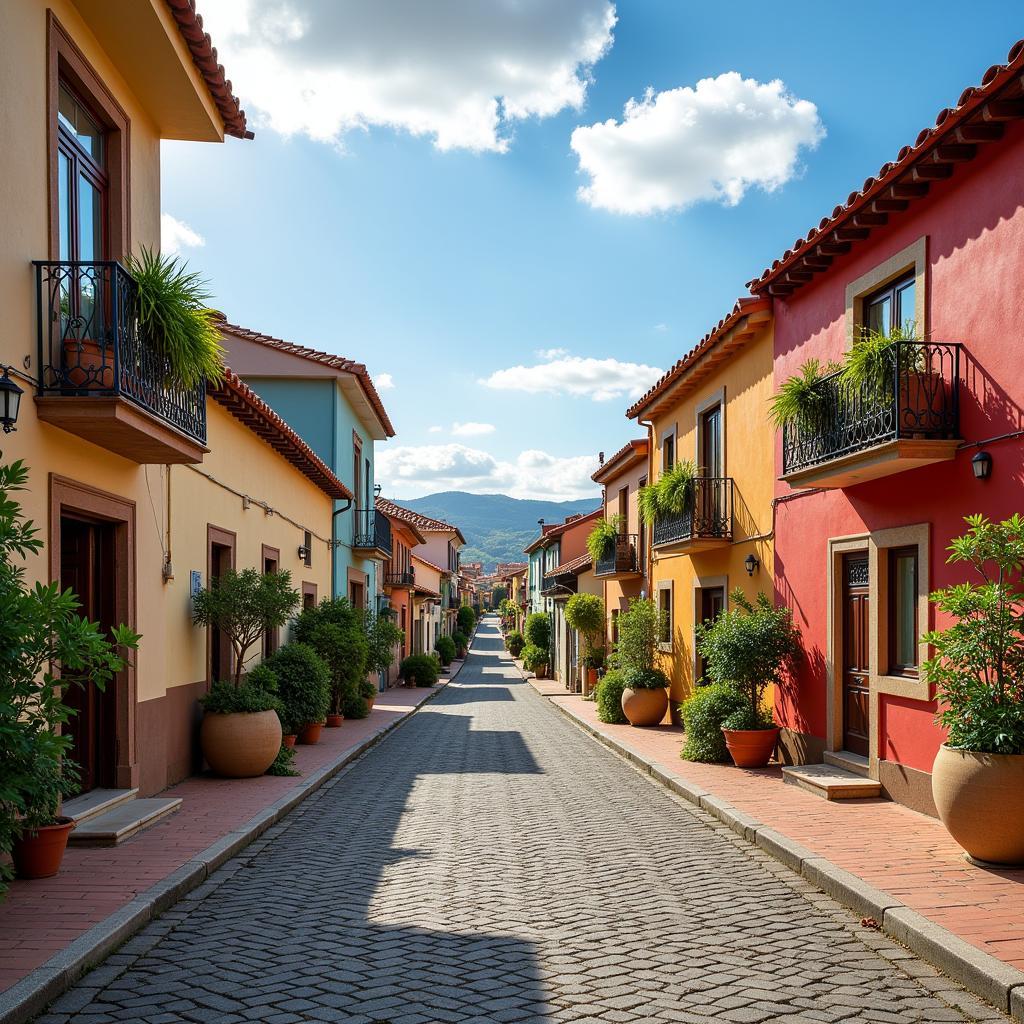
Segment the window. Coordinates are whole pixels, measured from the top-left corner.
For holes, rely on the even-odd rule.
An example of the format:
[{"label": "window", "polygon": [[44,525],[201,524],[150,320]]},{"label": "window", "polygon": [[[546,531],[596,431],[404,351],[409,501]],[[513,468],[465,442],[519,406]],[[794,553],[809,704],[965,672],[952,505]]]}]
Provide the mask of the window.
[{"label": "window", "polygon": [[317,602],[317,588],[316,584],[307,582],[302,582],[302,605],[303,609],[314,608]]},{"label": "window", "polygon": [[[262,552],[263,570],[264,574],[274,573],[278,571],[280,559],[280,550],[263,545]],[[263,658],[271,657],[279,646],[279,632],[277,628],[263,630]]]},{"label": "window", "polygon": [[722,477],[723,470],[722,431],[722,411],[720,403],[701,413],[699,422],[700,430],[700,464],[703,475],[712,478]]},{"label": "window", "polygon": [[612,645],[617,644],[619,639],[618,618],[620,613],[619,609],[613,609],[611,613],[611,627],[610,632]]},{"label": "window", "polygon": [[628,532],[628,487],[621,487],[618,492],[618,504],[617,513],[620,518],[618,533],[625,536]]},{"label": "window", "polygon": [[889,675],[915,675],[918,670],[919,633],[918,610],[918,548],[892,548],[888,554],[889,568],[888,632],[889,640]]},{"label": "window", "polygon": [[659,585],[658,596],[658,608],[660,613],[659,630],[659,646],[662,650],[671,649],[673,632],[672,599],[672,592],[671,583]]},{"label": "window", "polygon": [[880,333],[887,336],[897,329],[909,330],[915,319],[915,295],[916,283],[914,275],[910,274],[894,281],[866,297],[863,302],[863,327],[865,331]]},{"label": "window", "polygon": [[[714,621],[725,608],[725,586],[716,586],[714,587],[703,587],[700,591],[700,616],[702,622]],[[697,685],[709,684],[707,659],[700,654],[698,665],[698,676]]]},{"label": "window", "polygon": [[674,433],[666,436],[662,442],[662,471],[665,472],[673,468],[675,452],[674,447],[675,437]]},{"label": "window", "polygon": [[304,565],[309,568],[312,564],[312,535],[310,531],[304,531],[304,537],[303,544],[305,553],[304,558]]},{"label": "window", "polygon": [[[638,515],[638,569],[645,577],[647,570],[646,552],[647,546],[647,526]],[[638,481],[638,490],[642,489],[647,486],[647,477],[645,476]]]}]

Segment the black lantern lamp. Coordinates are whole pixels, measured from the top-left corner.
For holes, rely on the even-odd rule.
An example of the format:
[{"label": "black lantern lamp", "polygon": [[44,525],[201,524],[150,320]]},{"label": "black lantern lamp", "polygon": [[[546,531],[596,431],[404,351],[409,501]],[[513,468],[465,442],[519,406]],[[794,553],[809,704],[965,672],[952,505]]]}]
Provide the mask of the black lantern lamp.
[{"label": "black lantern lamp", "polygon": [[760,563],[757,557],[752,553],[747,555],[744,561],[744,566],[748,576],[752,577],[759,567]]},{"label": "black lantern lamp", "polygon": [[3,374],[0,378],[0,423],[5,434],[15,431],[20,408],[21,397],[24,392],[9,376],[9,370],[5,366]]},{"label": "black lantern lamp", "polygon": [[982,480],[986,479],[990,476],[992,464],[992,456],[986,451],[978,451],[972,458],[971,465],[973,473],[976,479]]}]

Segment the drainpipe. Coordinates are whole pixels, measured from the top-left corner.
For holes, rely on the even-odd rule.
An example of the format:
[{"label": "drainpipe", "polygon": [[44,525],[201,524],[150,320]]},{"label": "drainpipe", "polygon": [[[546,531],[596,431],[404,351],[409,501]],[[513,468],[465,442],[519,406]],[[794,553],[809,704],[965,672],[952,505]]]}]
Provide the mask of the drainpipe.
[{"label": "drainpipe", "polygon": [[352,506],[353,499],[351,497],[344,499],[345,505],[334,510],[332,514],[331,579],[332,597],[335,596],[333,588],[334,588],[336,579],[336,571],[337,553],[340,542],[336,538],[336,519],[339,514],[349,511]]}]

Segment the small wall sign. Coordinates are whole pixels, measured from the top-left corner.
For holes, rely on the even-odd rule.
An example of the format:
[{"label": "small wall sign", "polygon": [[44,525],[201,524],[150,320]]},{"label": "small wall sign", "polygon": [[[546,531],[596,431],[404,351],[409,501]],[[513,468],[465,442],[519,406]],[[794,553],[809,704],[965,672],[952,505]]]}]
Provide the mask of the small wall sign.
[{"label": "small wall sign", "polygon": [[198,570],[191,570],[190,575],[190,596],[194,598],[198,594],[202,591],[203,587],[202,576],[202,572]]}]

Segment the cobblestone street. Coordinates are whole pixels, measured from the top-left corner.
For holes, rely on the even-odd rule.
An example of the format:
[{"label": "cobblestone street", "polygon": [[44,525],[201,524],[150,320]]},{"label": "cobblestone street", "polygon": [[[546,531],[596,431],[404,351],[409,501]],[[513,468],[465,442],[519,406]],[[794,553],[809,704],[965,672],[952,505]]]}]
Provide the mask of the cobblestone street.
[{"label": "cobblestone street", "polygon": [[293,1024],[302,1021],[390,1022],[394,1024],[465,1021],[757,1022],[881,1024],[920,1021],[1005,1021],[1000,1014],[852,916],[835,902],[696,808],[677,801],[570,724],[525,684],[503,651],[494,619],[487,619],[459,679],[362,758],[68,992],[40,1019],[46,1023],[119,1021]]}]

